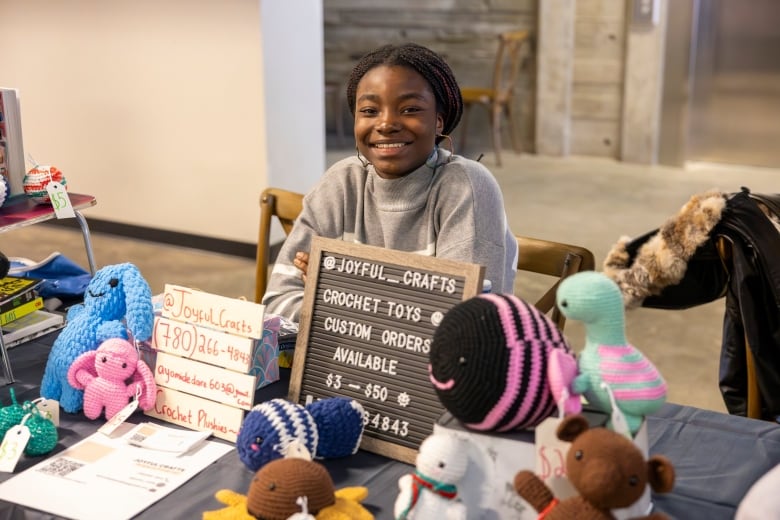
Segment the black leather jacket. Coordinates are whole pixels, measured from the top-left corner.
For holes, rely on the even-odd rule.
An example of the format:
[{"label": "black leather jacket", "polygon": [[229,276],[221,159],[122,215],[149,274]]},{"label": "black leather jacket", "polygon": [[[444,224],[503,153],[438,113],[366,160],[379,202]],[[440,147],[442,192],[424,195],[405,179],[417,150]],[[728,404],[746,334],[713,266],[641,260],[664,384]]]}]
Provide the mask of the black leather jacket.
[{"label": "black leather jacket", "polygon": [[[643,307],[666,309],[682,309],[707,303],[725,296],[726,300],[719,374],[719,385],[727,410],[734,415],[747,415],[747,374],[746,341],[749,345],[755,362],[762,407],[762,418],[776,420],[780,415],[780,232],[759,206],[760,202],[780,220],[780,194],[764,195],[754,194],[744,187],[741,192],[729,196],[719,221],[711,231],[708,240],[700,246],[688,261],[684,277],[678,284],[664,288],[659,295],[647,297],[642,303]],[[655,230],[633,240],[626,249],[632,259],[637,253],[638,249],[659,230]],[[731,258],[725,261],[718,252],[717,241],[723,236],[731,245],[730,252]]]},{"label": "black leather jacket", "polygon": [[721,391],[728,411],[736,415],[747,415],[747,367],[745,344],[747,339],[754,359],[762,406],[762,419],[776,419],[780,414],[780,233],[757,205],[758,200],[780,218],[780,194],[770,195],[751,194],[745,190],[729,199],[721,220],[714,230],[714,234],[726,237],[731,243],[732,256],[727,287],[719,377]]}]

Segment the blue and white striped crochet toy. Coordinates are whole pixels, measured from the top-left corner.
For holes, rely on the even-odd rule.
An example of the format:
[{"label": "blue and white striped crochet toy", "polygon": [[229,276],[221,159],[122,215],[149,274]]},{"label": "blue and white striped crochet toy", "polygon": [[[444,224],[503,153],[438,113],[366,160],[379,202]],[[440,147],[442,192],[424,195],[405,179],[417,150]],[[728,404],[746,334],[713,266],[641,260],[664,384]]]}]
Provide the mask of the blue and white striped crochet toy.
[{"label": "blue and white striped crochet toy", "polygon": [[257,405],[246,415],[239,430],[236,446],[240,460],[252,471],[257,471],[270,461],[286,457],[288,448],[294,444],[303,445],[313,457],[322,459],[343,457],[353,454],[358,450],[363,435],[363,407],[355,400],[344,397],[332,397],[316,401],[304,407],[281,398],[273,399]]},{"label": "blue and white striped crochet toy", "polygon": [[71,365],[76,358],[88,351],[97,349],[102,342],[110,338],[134,339],[140,341],[151,339],[154,319],[151,288],[136,266],[130,263],[122,263],[103,267],[98,270],[86,288],[83,303],[70,308],[66,317],[66,324],[54,343],[48,358],[41,385],[41,397],[58,400],[63,410],[69,413],[76,413],[82,409],[84,391],[74,388],[68,383],[67,374]]}]

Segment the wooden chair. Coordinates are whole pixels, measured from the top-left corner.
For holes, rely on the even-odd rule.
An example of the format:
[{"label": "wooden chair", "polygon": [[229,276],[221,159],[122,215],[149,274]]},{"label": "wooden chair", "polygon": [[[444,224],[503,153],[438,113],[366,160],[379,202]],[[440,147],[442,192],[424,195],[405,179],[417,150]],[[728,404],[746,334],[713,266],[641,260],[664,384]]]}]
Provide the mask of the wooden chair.
[{"label": "wooden chair", "polygon": [[256,262],[256,281],[255,302],[260,302],[266,290],[268,279],[268,269],[270,262],[270,234],[273,217],[277,218],[286,234],[290,234],[295,220],[302,210],[303,199],[305,195],[277,188],[266,188],[260,196],[260,220]]},{"label": "wooden chair", "polygon": [[479,105],[484,107],[489,111],[492,139],[496,160],[497,167],[501,165],[501,124],[502,114],[506,117],[509,127],[510,138],[515,151],[519,152],[518,134],[514,124],[512,105],[515,87],[522,64],[529,53],[528,48],[529,34],[527,30],[500,33],[498,50],[494,66],[492,86],[488,87],[476,87],[468,86],[460,88],[464,104],[464,110],[462,122],[460,146],[461,150],[465,150],[468,128],[469,114],[473,105]]},{"label": "wooden chair", "polygon": [[595,270],[595,259],[593,253],[584,247],[523,236],[516,236],[519,248],[518,271],[525,271],[557,277],[556,281],[534,305],[545,314],[550,313],[551,318],[562,332],[566,319],[557,307],[555,298],[557,289],[561,281],[572,274],[582,271]]}]

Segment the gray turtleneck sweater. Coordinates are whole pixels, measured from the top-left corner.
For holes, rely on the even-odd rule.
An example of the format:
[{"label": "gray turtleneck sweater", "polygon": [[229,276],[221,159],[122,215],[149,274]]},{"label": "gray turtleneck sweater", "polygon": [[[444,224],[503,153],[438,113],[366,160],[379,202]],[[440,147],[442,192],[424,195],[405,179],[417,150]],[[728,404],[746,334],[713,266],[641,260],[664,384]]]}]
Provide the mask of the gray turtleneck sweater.
[{"label": "gray turtleneck sweater", "polygon": [[364,167],[355,155],[335,163],[304,198],[303,209],[292,231],[285,241],[275,263],[263,301],[267,313],[279,314],[297,322],[303,297],[303,284],[300,271],[292,263],[297,251],[309,252],[312,235],[478,264],[485,267],[485,278],[491,281],[493,293],[512,293],[516,269],[518,252],[517,243],[507,223],[501,191],[490,171],[478,162],[439,149],[421,167],[400,179],[383,179],[377,175],[372,165]]}]

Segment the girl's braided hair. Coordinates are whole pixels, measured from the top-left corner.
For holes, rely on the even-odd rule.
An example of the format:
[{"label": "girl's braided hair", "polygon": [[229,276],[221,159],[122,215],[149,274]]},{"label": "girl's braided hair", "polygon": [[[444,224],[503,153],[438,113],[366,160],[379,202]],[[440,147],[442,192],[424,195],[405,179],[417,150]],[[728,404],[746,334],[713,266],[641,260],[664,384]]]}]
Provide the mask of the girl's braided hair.
[{"label": "girl's braided hair", "polygon": [[[358,83],[367,72],[377,66],[401,66],[409,68],[417,72],[429,83],[434,93],[438,112],[443,116],[443,134],[448,135],[454,130],[460,120],[463,110],[463,103],[459,86],[449,65],[438,54],[424,46],[414,43],[404,43],[398,45],[388,44],[368,53],[362,57],[353,69],[346,87],[347,102],[354,118],[356,106],[356,93]],[[443,138],[438,136],[437,143]]]}]

